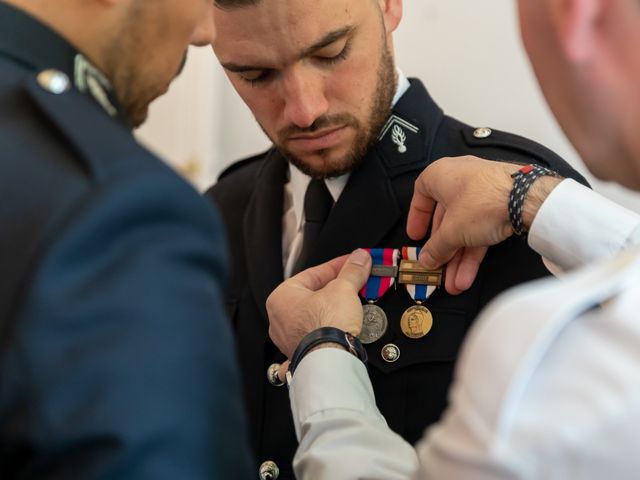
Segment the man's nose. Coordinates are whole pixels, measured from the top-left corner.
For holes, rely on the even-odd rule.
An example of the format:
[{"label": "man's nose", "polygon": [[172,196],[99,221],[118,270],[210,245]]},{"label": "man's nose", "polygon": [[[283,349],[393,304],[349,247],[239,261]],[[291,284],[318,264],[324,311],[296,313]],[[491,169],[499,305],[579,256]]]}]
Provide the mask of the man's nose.
[{"label": "man's nose", "polygon": [[306,128],[311,126],[318,118],[327,113],[329,106],[324,89],[324,80],[319,73],[311,71],[304,71],[305,66],[295,71],[285,73],[283,81],[283,96],[285,104],[284,114],[286,122],[294,125],[300,128]]},{"label": "man's nose", "polygon": [[212,4],[208,7],[206,12],[196,26],[190,40],[190,44],[196,46],[205,46],[210,45],[214,42],[216,34],[215,26],[213,17],[214,11],[213,2],[210,3]]}]

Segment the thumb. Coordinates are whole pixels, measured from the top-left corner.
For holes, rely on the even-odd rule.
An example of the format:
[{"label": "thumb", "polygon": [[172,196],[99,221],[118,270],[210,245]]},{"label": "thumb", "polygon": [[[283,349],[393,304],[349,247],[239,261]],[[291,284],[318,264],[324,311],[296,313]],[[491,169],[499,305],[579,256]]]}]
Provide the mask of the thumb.
[{"label": "thumb", "polygon": [[359,291],[366,282],[370,274],[372,261],[368,252],[362,249],[357,249],[350,255],[340,271],[337,278],[346,281],[351,284],[356,292]]}]

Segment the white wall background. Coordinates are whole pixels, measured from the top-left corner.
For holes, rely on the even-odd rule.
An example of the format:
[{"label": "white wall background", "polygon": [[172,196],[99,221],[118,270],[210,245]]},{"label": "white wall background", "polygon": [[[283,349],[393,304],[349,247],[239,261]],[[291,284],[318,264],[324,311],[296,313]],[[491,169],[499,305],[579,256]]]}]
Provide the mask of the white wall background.
[{"label": "white wall background", "polygon": [[[395,36],[397,62],[406,75],[420,77],[446,113],[474,126],[488,126],[526,136],[546,145],[562,156],[584,174],[585,168],[553,119],[535,82],[519,38],[515,2],[511,0],[495,0],[488,2],[473,0],[405,0],[404,20]],[[247,109],[231,88],[209,49],[201,49],[192,53],[186,70],[167,96],[153,104],[149,121],[139,132],[140,138],[190,178],[201,188],[213,183],[219,171],[233,161],[266,148],[268,141]],[[640,195],[590,179],[595,188],[621,203],[640,212]]]}]

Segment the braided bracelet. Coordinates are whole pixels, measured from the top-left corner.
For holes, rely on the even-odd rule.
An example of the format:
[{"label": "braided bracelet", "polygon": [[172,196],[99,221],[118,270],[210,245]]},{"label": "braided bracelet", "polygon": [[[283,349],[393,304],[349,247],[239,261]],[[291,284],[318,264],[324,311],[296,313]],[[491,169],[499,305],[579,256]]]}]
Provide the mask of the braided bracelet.
[{"label": "braided bracelet", "polygon": [[509,196],[508,211],[510,222],[516,235],[526,238],[528,231],[523,222],[523,214],[525,199],[530,188],[537,179],[542,176],[546,176],[559,177],[558,173],[554,171],[539,165],[531,164],[522,167],[510,176],[514,179],[514,184]]}]

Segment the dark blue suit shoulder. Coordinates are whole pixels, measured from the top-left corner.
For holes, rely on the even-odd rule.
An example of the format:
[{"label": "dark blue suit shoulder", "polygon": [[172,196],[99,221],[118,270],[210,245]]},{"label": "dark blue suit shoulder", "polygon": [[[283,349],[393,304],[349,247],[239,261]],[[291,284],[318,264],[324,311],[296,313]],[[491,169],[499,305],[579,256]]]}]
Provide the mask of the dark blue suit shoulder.
[{"label": "dark blue suit shoulder", "polygon": [[[131,132],[130,127],[123,121],[119,121],[110,117],[91,99],[74,89],[62,94],[52,94],[41,87],[38,83],[36,74],[32,74],[24,83],[25,90],[47,123],[44,134],[51,137],[51,127],[55,128],[55,141],[66,146],[70,155],[82,168],[91,182],[101,183],[125,175],[130,175],[132,171],[157,168],[160,163],[157,158],[137,143]],[[168,166],[160,166],[168,170]]]}]

